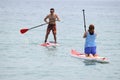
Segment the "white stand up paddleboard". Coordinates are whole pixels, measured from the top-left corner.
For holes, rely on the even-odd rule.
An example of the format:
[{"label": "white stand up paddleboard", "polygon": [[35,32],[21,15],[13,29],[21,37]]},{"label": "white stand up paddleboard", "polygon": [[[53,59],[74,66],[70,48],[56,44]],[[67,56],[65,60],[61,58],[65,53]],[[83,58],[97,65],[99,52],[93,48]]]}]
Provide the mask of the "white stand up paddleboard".
[{"label": "white stand up paddleboard", "polygon": [[109,63],[108,59],[104,57],[98,57],[100,56],[94,57],[86,57],[84,53],[77,52],[77,51],[72,49],[71,52],[71,56],[82,59],[86,60],[93,61],[101,63]]}]

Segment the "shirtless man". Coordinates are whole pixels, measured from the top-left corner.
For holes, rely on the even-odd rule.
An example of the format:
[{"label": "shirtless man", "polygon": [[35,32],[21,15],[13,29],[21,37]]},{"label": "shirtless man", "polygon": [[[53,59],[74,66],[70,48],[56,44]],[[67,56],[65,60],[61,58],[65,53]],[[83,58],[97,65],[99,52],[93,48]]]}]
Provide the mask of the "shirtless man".
[{"label": "shirtless man", "polygon": [[[60,21],[59,17],[57,16],[58,15],[53,12],[55,11],[54,8],[51,8],[50,10],[50,14],[47,15],[44,19],[44,20],[48,25],[46,33],[45,40],[44,42],[46,43],[48,38],[48,34],[49,36],[51,29],[54,37],[55,44],[56,42],[57,44],[56,37],[56,21]],[[48,22],[47,20],[48,18]]]}]

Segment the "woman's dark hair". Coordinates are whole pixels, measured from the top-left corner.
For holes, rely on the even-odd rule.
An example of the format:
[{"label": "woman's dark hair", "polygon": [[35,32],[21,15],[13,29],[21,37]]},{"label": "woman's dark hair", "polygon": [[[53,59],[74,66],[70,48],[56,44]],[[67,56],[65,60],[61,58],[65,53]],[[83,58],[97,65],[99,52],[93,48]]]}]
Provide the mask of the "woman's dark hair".
[{"label": "woman's dark hair", "polygon": [[91,36],[92,35],[94,34],[94,25],[92,24],[89,25],[89,30],[88,30]]}]

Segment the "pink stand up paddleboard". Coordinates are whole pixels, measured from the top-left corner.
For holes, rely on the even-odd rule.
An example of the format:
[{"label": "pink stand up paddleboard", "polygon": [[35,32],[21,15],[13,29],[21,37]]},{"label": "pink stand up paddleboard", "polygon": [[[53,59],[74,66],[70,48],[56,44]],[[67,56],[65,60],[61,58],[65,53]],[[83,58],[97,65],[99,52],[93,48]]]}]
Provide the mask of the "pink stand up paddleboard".
[{"label": "pink stand up paddleboard", "polygon": [[42,43],[41,46],[47,47],[54,46],[58,46],[58,43],[50,42],[45,42],[47,43]]}]

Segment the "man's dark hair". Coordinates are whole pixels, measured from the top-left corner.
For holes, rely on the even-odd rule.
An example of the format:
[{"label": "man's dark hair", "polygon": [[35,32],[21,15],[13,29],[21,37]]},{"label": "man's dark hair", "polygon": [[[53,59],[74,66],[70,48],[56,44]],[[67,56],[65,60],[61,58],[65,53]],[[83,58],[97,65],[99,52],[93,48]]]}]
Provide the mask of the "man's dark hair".
[{"label": "man's dark hair", "polygon": [[54,10],[54,8],[49,9],[52,10]]}]

